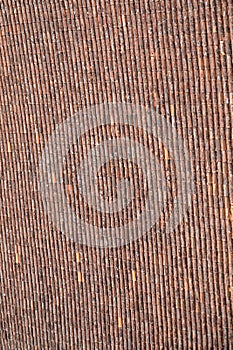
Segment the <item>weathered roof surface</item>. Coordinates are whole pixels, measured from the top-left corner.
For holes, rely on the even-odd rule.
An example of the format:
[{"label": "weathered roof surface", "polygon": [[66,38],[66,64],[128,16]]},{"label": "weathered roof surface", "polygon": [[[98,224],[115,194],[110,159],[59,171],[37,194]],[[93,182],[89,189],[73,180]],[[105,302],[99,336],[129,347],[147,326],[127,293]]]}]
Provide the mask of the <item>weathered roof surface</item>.
[{"label": "weathered roof surface", "polygon": [[[0,3],[0,270],[0,349],[25,349],[231,349],[233,345],[232,292],[232,230],[233,208],[232,173],[232,123],[233,81],[232,58],[233,10],[231,1],[140,0],[130,1],[83,0],[19,1],[9,0]],[[38,168],[45,187],[41,190],[38,178]],[[156,217],[156,204],[165,204]],[[103,105],[111,110],[103,118]],[[63,212],[63,208],[71,208],[73,216],[68,216],[69,211]],[[56,206],[48,213],[49,204]],[[74,234],[74,239],[69,238],[68,231]]]}]

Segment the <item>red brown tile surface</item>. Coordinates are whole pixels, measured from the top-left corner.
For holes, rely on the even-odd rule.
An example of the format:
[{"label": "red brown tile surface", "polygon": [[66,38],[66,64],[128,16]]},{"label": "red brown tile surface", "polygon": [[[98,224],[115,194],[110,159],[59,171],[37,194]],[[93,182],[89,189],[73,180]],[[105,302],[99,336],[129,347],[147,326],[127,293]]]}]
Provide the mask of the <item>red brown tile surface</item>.
[{"label": "red brown tile surface", "polygon": [[[0,350],[40,349],[78,349],[233,349],[232,221],[233,217],[232,165],[232,129],[233,77],[232,63],[233,5],[231,0],[130,0],[118,1],[96,0],[0,1],[0,247]],[[171,123],[185,142],[194,165],[195,190],[192,197],[192,205],[179,227],[164,235],[162,219],[145,235],[123,247],[103,249],[85,246],[71,241],[49,221],[41,200],[35,175],[41,153],[56,125],[80,110],[104,102],[121,102],[132,103],[155,109]],[[108,170],[102,169],[102,177]],[[143,181],[139,176],[136,183]],[[100,186],[105,186],[102,178]]]}]

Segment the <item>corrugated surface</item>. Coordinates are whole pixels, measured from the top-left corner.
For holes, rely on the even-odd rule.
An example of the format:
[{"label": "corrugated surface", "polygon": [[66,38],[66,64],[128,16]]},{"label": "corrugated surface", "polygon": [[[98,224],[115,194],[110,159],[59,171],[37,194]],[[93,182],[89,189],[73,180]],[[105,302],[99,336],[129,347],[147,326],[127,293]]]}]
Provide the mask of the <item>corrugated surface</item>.
[{"label": "corrugated surface", "polygon": [[[1,107],[0,144],[0,216],[1,220],[0,241],[0,349],[180,349],[233,349],[232,285],[232,230],[233,208],[232,177],[232,125],[233,79],[232,60],[233,8],[232,1],[160,0],[121,1],[89,0],[0,1],[0,103]],[[168,234],[163,233],[162,219],[146,235],[124,247],[99,249],[73,243],[49,221],[39,194],[35,174],[40,155],[55,126],[83,108],[104,102],[128,102],[154,109],[172,123],[186,144],[194,167],[195,188],[188,214],[179,226]],[[119,178],[132,176],[129,163],[124,174],[118,174]],[[134,167],[137,174],[135,182],[138,188],[142,180]],[[101,178],[110,170],[102,169]],[[98,186],[106,186],[103,177]]]}]

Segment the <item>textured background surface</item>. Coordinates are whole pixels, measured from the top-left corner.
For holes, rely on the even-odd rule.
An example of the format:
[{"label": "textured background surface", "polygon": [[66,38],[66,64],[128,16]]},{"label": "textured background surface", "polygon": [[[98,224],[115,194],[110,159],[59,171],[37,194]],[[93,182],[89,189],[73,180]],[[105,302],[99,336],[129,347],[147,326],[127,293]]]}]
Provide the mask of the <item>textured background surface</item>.
[{"label": "textured background surface", "polygon": [[[233,348],[232,285],[232,221],[233,217],[232,170],[232,127],[233,77],[232,64],[233,6],[231,0],[201,1],[168,0],[112,1],[98,0],[6,1],[0,1],[0,200],[0,349],[9,349],[229,349]],[[82,108],[104,102],[131,102],[150,108],[155,108],[170,121],[175,121],[176,129],[185,141],[195,164],[194,172],[196,189],[189,213],[180,226],[168,235],[164,235],[161,222],[139,240],[124,247],[113,249],[97,249],[72,243],[50,222],[43,208],[34,176],[40,154],[55,126]]]}]

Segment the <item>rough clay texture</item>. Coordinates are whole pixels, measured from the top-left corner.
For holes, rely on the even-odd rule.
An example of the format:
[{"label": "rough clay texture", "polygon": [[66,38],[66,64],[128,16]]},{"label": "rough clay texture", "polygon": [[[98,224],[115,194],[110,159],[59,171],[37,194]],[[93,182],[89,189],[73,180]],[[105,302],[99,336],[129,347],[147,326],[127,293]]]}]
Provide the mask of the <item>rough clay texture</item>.
[{"label": "rough clay texture", "polygon": [[[231,0],[134,0],[89,0],[13,1],[0,1],[0,239],[0,350],[52,349],[229,349],[233,348],[232,285],[232,231],[233,209],[232,174],[232,129],[233,77],[232,62],[233,6]],[[168,234],[163,232],[163,218],[143,237],[123,247],[99,249],[72,242],[50,222],[43,207],[35,177],[38,160],[47,141],[56,126],[78,111],[103,102],[128,102],[154,109],[173,125],[186,144],[194,165],[195,189],[187,215],[178,227]],[[113,196],[116,179],[135,177],[135,202],[132,208],[143,207],[145,193],[140,190],[144,179],[136,165],[121,161],[100,168],[98,185],[105,196]],[[72,162],[79,161],[80,156],[75,145],[66,162],[65,178],[69,186],[69,175],[74,191],[68,186],[68,201],[77,209],[80,205],[76,193],[75,178],[69,171]],[[104,127],[93,136],[96,143],[101,137],[101,133],[117,133]],[[164,158],[172,165],[169,155],[164,149]],[[121,219],[131,220],[129,213]],[[115,224],[108,220],[107,226]]]}]

